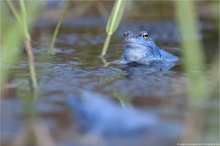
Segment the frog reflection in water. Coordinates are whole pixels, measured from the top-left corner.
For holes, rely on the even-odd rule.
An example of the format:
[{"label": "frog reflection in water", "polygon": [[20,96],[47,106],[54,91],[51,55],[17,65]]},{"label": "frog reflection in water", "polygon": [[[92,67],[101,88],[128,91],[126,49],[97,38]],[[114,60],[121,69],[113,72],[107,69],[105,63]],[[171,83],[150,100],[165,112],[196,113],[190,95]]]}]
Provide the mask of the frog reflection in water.
[{"label": "frog reflection in water", "polygon": [[154,62],[169,63],[173,63],[179,61],[179,59],[178,57],[173,55],[158,47],[148,33],[144,31],[136,35],[134,35],[131,31],[127,31],[124,35],[125,38],[124,39],[123,45],[124,49],[122,57],[118,60],[114,62],[116,63],[123,64],[134,63],[148,65],[152,63],[150,62]]}]

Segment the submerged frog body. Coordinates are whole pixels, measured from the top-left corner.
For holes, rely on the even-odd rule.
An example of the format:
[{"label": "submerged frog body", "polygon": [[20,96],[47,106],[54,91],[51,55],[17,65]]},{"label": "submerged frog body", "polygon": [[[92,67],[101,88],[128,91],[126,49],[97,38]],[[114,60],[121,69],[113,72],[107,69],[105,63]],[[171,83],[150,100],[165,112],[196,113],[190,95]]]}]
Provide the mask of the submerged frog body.
[{"label": "submerged frog body", "polygon": [[130,134],[134,133],[138,133],[158,124],[158,119],[154,116],[150,114],[143,113],[140,111],[130,108],[126,108],[126,110],[122,108],[117,104],[108,99],[103,95],[85,91],[83,91],[80,99],[74,96],[70,95],[67,102],[71,110],[74,114],[74,117],[79,125],[79,129],[83,132],[94,133],[104,135]]},{"label": "submerged frog body", "polygon": [[134,35],[131,31],[127,31],[124,35],[125,39],[124,37],[123,47],[124,49],[122,57],[118,60],[114,62],[116,63],[125,64],[129,63],[133,63],[144,64],[148,65],[152,62],[157,61],[164,63],[171,63],[179,61],[179,59],[177,56],[173,55],[158,47],[148,33],[144,31],[136,35]]}]

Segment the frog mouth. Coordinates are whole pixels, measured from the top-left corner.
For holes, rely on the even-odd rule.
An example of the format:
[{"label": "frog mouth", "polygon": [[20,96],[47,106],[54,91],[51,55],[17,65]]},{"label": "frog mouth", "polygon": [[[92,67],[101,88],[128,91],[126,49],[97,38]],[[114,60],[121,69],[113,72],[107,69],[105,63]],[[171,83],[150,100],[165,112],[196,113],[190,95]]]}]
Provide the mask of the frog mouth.
[{"label": "frog mouth", "polygon": [[123,45],[127,45],[126,44],[133,46],[131,45],[140,45],[146,47],[144,44],[130,41],[125,41],[124,40]]}]

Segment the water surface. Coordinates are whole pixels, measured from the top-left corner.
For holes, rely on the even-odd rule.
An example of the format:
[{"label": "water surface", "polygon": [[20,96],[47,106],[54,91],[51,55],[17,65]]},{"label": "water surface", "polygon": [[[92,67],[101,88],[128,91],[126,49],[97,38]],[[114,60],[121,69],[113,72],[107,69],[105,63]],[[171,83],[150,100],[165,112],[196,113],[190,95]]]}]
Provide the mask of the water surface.
[{"label": "water surface", "polygon": [[[189,108],[190,98],[187,97],[187,92],[186,88],[189,78],[188,74],[183,71],[181,63],[174,66],[167,70],[163,70],[141,66],[114,65],[104,66],[103,61],[99,57],[105,38],[104,21],[99,18],[85,18],[85,20],[71,21],[67,19],[64,23],[56,41],[55,55],[51,56],[47,55],[48,47],[52,37],[53,29],[49,28],[50,24],[39,23],[36,27],[36,31],[33,31],[33,50],[35,58],[35,63],[39,85],[38,98],[36,102],[35,109],[38,117],[40,117],[49,129],[56,144],[60,146],[115,145],[120,145],[132,146],[137,145],[174,146],[179,142],[184,141],[187,132],[189,133],[195,129],[199,131],[199,135],[188,135],[188,138],[201,139],[205,142],[217,142],[218,122],[217,114],[219,110],[218,99],[214,97],[208,97],[204,104],[194,109]],[[21,52],[21,56],[14,65],[9,68],[11,73],[6,89],[1,100],[1,124],[2,141],[3,145],[8,145],[22,130],[25,126],[25,121],[21,97],[31,98],[30,79],[28,69],[28,63],[25,52]],[[181,57],[179,42],[179,35],[176,24],[172,21],[152,22],[152,23],[141,21],[133,23],[122,24],[112,39],[110,44],[106,61],[110,62],[120,58],[122,53],[123,32],[127,30],[131,30],[137,32],[145,30],[149,32],[160,47],[165,49]],[[207,71],[205,79],[209,78],[208,69],[213,56],[218,48],[218,39],[205,33],[200,36],[204,39],[205,47],[210,48],[207,54],[207,63],[203,68]],[[74,110],[69,103],[69,97],[79,102],[86,106],[77,106],[76,113],[78,108],[82,110],[81,116],[77,117]],[[97,116],[100,119],[90,120],[82,116],[86,107],[91,113],[92,119]],[[145,125],[147,128],[137,132],[135,126],[142,129],[140,119],[144,117],[147,119]],[[210,33],[213,31],[211,26],[203,23],[198,27]],[[86,126],[93,130],[80,129],[82,122],[86,122]],[[97,98],[100,98],[102,104],[97,103]],[[111,120],[119,123],[110,125]],[[161,30],[161,25],[166,26],[166,29]],[[99,129],[92,127],[94,125],[98,125]],[[147,122],[153,120],[153,125]],[[111,133],[115,127],[116,132]],[[93,106],[96,110],[92,112]],[[115,116],[104,116],[113,114]],[[86,92],[86,99],[83,98]],[[131,122],[132,127],[127,123]],[[124,128],[119,128],[127,124]],[[135,114],[141,112],[141,115]],[[84,21],[92,23],[84,23]],[[105,128],[105,132],[101,131]]]}]

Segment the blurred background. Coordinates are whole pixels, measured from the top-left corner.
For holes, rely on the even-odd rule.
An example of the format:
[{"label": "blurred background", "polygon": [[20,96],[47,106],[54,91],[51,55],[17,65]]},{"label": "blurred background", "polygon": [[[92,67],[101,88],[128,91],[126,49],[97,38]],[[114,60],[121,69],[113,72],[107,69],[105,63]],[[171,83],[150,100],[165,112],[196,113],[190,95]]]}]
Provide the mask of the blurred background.
[{"label": "blurred background", "polygon": [[[149,145],[160,146],[175,146],[179,144],[189,143],[212,144],[219,145],[219,1],[130,1],[125,1],[125,7],[119,5],[119,9],[124,9],[123,16],[116,30],[111,37],[106,58],[101,60],[100,56],[107,36],[106,29],[115,1],[57,1],[53,0],[37,1],[15,1],[8,0],[0,2],[1,6],[1,125],[1,146],[23,146],[27,145],[54,146],[108,146],[112,145],[119,146],[132,146],[136,145],[143,146]],[[147,31],[154,40],[158,46],[180,57],[182,61],[170,69],[159,71],[154,68],[145,68],[137,66],[123,66],[113,65],[105,66],[106,62],[110,62],[119,59],[123,52],[123,33],[129,30],[136,34],[142,31]],[[155,118],[153,126],[147,123],[142,127],[138,116],[129,110],[141,113],[149,119]],[[62,15],[64,16],[54,43],[52,55],[48,54],[55,31]],[[75,100],[84,99],[74,106],[69,104],[69,97]],[[143,128],[144,132],[136,131],[134,127]],[[107,99],[100,102],[95,102],[96,98]],[[122,130],[118,130],[121,125],[129,125]],[[132,126],[127,123],[132,120]],[[66,8],[66,14],[62,14]],[[87,126],[82,128],[82,124]],[[112,132],[112,128],[117,131]],[[111,125],[112,121],[116,123]]]}]

